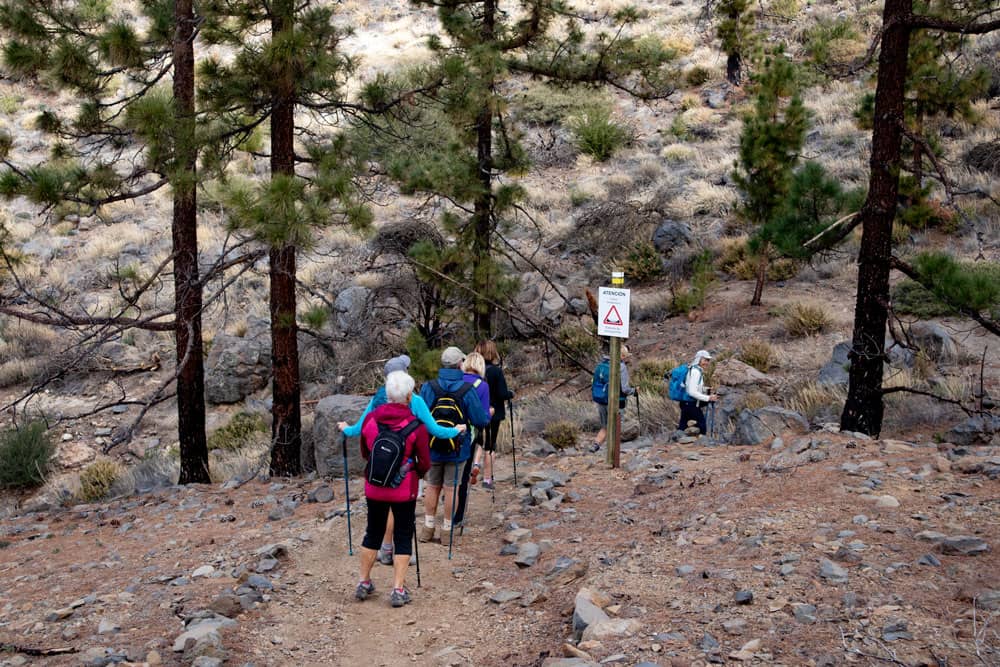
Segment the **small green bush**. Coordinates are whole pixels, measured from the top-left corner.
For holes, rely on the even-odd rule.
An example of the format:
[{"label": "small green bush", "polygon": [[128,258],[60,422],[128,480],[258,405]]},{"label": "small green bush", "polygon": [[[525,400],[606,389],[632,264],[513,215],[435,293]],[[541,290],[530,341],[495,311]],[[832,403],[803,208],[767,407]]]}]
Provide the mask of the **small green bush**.
[{"label": "small green bush", "polygon": [[660,277],[663,273],[663,257],[651,242],[645,241],[634,244],[618,263],[630,281],[638,283],[647,283]]},{"label": "small green bush", "polygon": [[594,96],[598,95],[603,103],[607,103],[608,95],[589,88],[556,86],[545,83],[530,83],[519,95],[515,106],[518,118],[526,123],[538,125],[552,125],[561,123],[570,116],[586,106],[594,104]]},{"label": "small green bush", "polygon": [[592,107],[571,121],[570,127],[574,135],[577,147],[580,151],[589,155],[598,161],[606,161],[619,149],[631,142],[632,134],[627,127],[613,120],[609,109],[602,107]]},{"label": "small green bush", "polygon": [[678,365],[675,360],[661,357],[643,357],[630,370],[630,384],[638,388],[643,395],[663,392],[665,384],[664,376]]},{"label": "small green bush", "polygon": [[709,288],[715,279],[714,267],[712,261],[712,257],[710,251],[706,251],[695,259],[692,265],[692,274],[688,287],[675,290],[671,304],[673,312],[687,314],[703,304]]},{"label": "small green bush", "polygon": [[743,344],[740,350],[739,359],[765,374],[776,365],[776,353],[774,347],[766,341],[759,339],[752,339]]},{"label": "small green bush", "polygon": [[121,465],[112,460],[106,459],[96,461],[88,466],[81,472],[79,497],[86,502],[94,502],[107,496],[123,471]]},{"label": "small green bush", "polygon": [[579,435],[579,428],[574,422],[563,420],[547,423],[542,433],[542,437],[555,448],[560,450],[576,446]]},{"label": "small green bush", "polygon": [[949,315],[953,313],[952,309],[942,302],[931,292],[913,280],[905,279],[895,285],[891,292],[893,308],[896,313],[911,315],[921,319],[930,319]]},{"label": "small green bush", "polygon": [[817,304],[797,303],[790,307],[784,319],[786,329],[792,337],[803,337],[816,335],[824,331],[831,324],[831,317],[823,307]]},{"label": "small green bush", "polygon": [[685,77],[686,82],[691,86],[700,86],[711,80],[711,71],[707,68],[699,65],[693,67],[686,72]]},{"label": "small green bush", "polygon": [[261,414],[240,412],[233,416],[229,423],[215,431],[208,438],[208,450],[219,449],[233,451],[241,449],[249,443],[257,433],[266,433],[268,429],[267,422]]},{"label": "small green bush", "polygon": [[567,324],[562,326],[556,333],[556,337],[560,345],[566,349],[573,357],[579,360],[584,360],[595,356],[599,348],[599,342],[593,332],[582,327]]},{"label": "small green bush", "polygon": [[47,434],[45,424],[40,422],[35,422],[19,429],[11,429],[0,435],[0,488],[28,488],[37,486],[44,482],[44,477],[49,468],[49,464],[55,448]]}]

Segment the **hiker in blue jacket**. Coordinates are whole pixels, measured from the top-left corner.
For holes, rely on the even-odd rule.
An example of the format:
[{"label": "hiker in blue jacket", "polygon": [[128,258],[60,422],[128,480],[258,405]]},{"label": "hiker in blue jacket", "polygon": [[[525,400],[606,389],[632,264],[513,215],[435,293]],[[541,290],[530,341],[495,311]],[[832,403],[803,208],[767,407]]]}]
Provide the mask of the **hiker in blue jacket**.
[{"label": "hiker in blue jacket", "polygon": [[[456,437],[466,430],[465,424],[454,427],[440,426],[432,417],[427,403],[417,394],[412,394],[409,405],[411,411],[425,426],[430,436],[444,438]],[[348,437],[358,437],[361,433],[363,423],[370,412],[379,407],[388,403],[385,384],[375,392],[356,424],[349,425],[344,421],[338,422],[339,429]],[[377,560],[384,565],[393,565],[394,552],[393,545],[393,534],[394,526],[393,515],[390,513],[382,544],[376,555]],[[385,363],[384,372],[386,377],[394,371],[408,371],[411,361],[408,355],[403,354],[390,359]]]},{"label": "hiker in blue jacket", "polygon": [[447,347],[441,355],[441,366],[436,382],[424,382],[419,393],[434,414],[435,403],[440,397],[435,391],[435,383],[443,391],[453,395],[465,391],[461,397],[460,406],[467,430],[459,436],[460,444],[454,452],[444,453],[435,447],[436,438],[432,440],[431,453],[431,468],[426,477],[424,525],[419,528],[418,539],[423,542],[429,542],[434,539],[436,511],[442,487],[448,487],[444,500],[444,516],[441,528],[442,542],[450,541],[456,493],[463,465],[472,455],[471,427],[482,428],[489,424],[490,416],[484,409],[479,397],[471,384],[465,382],[461,365],[465,358],[464,353],[456,347]]}]

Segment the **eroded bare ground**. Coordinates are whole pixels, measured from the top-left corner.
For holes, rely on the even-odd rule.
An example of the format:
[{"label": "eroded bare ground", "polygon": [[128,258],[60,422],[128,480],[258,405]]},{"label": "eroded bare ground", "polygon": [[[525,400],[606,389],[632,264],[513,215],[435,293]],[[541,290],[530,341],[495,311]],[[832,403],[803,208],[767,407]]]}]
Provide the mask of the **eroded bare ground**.
[{"label": "eroded bare ground", "polygon": [[[73,647],[77,654],[27,660],[65,666],[112,655],[137,662],[160,657],[165,664],[191,664],[193,654],[170,650],[187,617],[240,584],[230,574],[266,568],[256,550],[281,541],[290,547],[273,569],[260,573],[276,586],[263,603],[237,616],[238,626],[221,630],[225,664],[284,665],[422,664],[537,665],[574,652],[578,660],[687,665],[695,663],[968,665],[1000,663],[997,526],[999,453],[984,446],[957,457],[948,446],[921,446],[821,432],[784,438],[784,449],[663,444],[624,453],[623,469],[611,471],[594,454],[519,460],[520,482],[565,476],[565,486],[537,496],[565,494],[547,507],[528,504],[529,487],[514,488],[505,458],[495,503],[480,488],[473,491],[471,524],[450,562],[442,545],[421,545],[421,588],[410,568],[414,602],[401,610],[388,606],[389,568],[376,566],[377,595],[361,604],[351,598],[357,579],[357,559],[347,554],[342,487],[332,482],[337,497],[330,503],[300,503],[289,517],[268,521],[288,499],[302,500],[323,481],[257,482],[229,491],[200,487],[163,491],[124,501],[17,517],[2,524],[9,545],[0,551],[0,636],[5,643],[34,648]],[[593,626],[572,648],[574,598],[586,586],[613,622]],[[516,566],[517,555],[499,555],[513,527],[530,529],[518,541],[538,544],[542,552],[533,566]],[[355,501],[352,522],[356,550],[363,530],[363,512]],[[215,572],[192,578],[195,569],[207,565]]]}]

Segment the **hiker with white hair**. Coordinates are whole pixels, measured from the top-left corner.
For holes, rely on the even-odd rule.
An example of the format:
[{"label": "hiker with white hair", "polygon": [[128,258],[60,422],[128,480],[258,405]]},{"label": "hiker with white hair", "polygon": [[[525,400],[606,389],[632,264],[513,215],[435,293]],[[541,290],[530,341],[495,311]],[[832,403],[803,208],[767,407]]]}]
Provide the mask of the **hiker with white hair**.
[{"label": "hiker with white hair", "polygon": [[[426,428],[430,436],[440,438],[454,438],[465,432],[466,424],[460,424],[453,427],[438,424],[431,415],[428,405],[418,393],[412,393],[409,404],[410,411]],[[387,402],[386,386],[382,386],[377,391],[356,423],[350,426],[344,420],[338,423],[339,428],[347,437],[355,437],[361,434],[363,424],[369,413]],[[390,514],[382,546],[377,553],[377,560],[384,565],[392,565],[394,561],[392,536],[393,532],[393,518]],[[411,361],[408,355],[403,354],[390,359],[385,363],[384,373],[387,378],[394,371],[408,371]]]},{"label": "hiker with white hair", "polygon": [[[707,433],[706,418],[702,408],[706,405],[717,401],[718,396],[710,392],[704,385],[704,364],[713,358],[707,350],[699,350],[695,355],[691,363],[673,370],[670,376],[670,396],[673,400],[677,400],[680,406],[680,415],[678,430],[684,431],[690,421],[695,421],[699,430],[702,434]],[[682,387],[674,387],[678,380],[682,381]]]}]

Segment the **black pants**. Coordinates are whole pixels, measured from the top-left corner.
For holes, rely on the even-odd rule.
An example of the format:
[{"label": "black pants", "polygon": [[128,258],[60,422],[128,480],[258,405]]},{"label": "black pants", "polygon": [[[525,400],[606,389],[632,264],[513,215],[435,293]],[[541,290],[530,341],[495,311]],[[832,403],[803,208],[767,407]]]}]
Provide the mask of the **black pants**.
[{"label": "black pants", "polygon": [[368,514],[366,531],[363,539],[362,546],[369,549],[378,550],[381,546],[387,523],[390,510],[394,518],[393,541],[393,551],[395,555],[410,555],[412,551],[412,546],[416,500],[392,503],[378,500],[366,499]]},{"label": "black pants", "polygon": [[680,401],[679,403],[681,412],[678,426],[678,430],[685,430],[689,421],[696,421],[698,428],[702,434],[707,433],[706,420],[704,413],[699,403],[695,401]]},{"label": "black pants", "polygon": [[[454,511],[454,521],[456,524],[461,523],[464,519],[464,514],[466,509],[471,472],[473,464],[474,457],[470,456],[465,462],[458,491],[458,496]],[[443,492],[449,492],[448,488],[445,486]]]},{"label": "black pants", "polygon": [[492,422],[484,429],[485,441],[483,444],[483,449],[488,452],[492,451],[496,451],[496,444],[499,431],[503,420],[490,421]]}]

